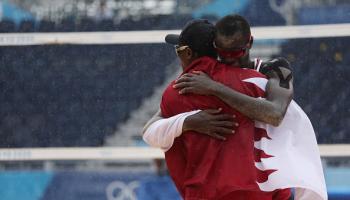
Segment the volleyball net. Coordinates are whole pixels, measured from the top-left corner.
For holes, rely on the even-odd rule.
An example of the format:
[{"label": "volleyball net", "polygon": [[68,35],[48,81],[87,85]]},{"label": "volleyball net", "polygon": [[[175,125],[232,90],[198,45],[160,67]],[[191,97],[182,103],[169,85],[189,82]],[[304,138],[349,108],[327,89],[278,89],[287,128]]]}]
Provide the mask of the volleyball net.
[{"label": "volleyball net", "polygon": [[[83,32],[61,33],[6,33],[0,34],[0,45],[3,46],[43,45],[64,44],[101,44],[99,45],[108,44],[129,44],[152,43],[163,43],[166,34],[179,34],[181,30],[156,30],[152,31],[130,31],[108,32]],[[286,39],[309,38],[334,37],[345,37],[350,35],[349,22],[344,24],[311,25],[291,26],[256,27],[252,27],[252,33],[257,40],[270,39]]]},{"label": "volleyball net", "polygon": [[[4,47],[8,48],[26,46],[28,52],[32,46],[41,46],[88,45],[127,45],[150,44],[160,44],[164,42],[165,35],[171,33],[180,33],[180,30],[159,30],[157,31],[132,31],[110,32],[85,32],[63,33],[4,33],[0,34],[0,49]],[[139,160],[163,158],[163,153],[157,149],[146,147],[102,147],[80,148],[78,146],[70,148],[4,148],[0,149],[0,161],[41,160],[111,160],[115,159],[128,160]],[[348,39],[350,35],[350,24],[328,24],[324,25],[283,26],[265,27],[252,27],[252,34],[257,42],[264,41],[306,39],[306,40],[324,38],[331,40],[334,38],[344,38]],[[326,157],[350,157],[350,145],[346,144],[322,144],[320,147],[321,156]],[[341,61],[348,62],[344,53],[337,57],[338,52],[333,52],[335,56],[335,60],[341,58]],[[123,99],[124,106],[131,102],[127,99]],[[345,132],[341,130],[343,135],[349,130],[345,128]],[[276,51],[272,51],[272,55],[276,55]],[[156,59],[163,59],[161,55]],[[334,48],[328,45],[329,50]],[[322,42],[320,49],[324,48]],[[260,48],[263,52],[264,45]],[[280,42],[278,46],[284,46]],[[256,51],[258,57],[260,52]],[[122,54],[119,59],[123,59]],[[124,80],[127,84],[129,80]],[[21,131],[25,134],[25,129]],[[90,130],[86,132],[91,132],[95,130]],[[338,143],[333,141],[330,143]],[[344,49],[348,47],[344,46]]]},{"label": "volleyball net", "polygon": [[[147,147],[99,147],[81,148],[77,147],[67,148],[61,147],[63,148],[21,148],[17,149],[13,148],[6,149],[4,148],[0,149],[0,161],[40,161],[49,160],[53,161],[66,160],[123,160],[128,161],[137,160],[141,160],[164,159],[164,152],[159,149],[155,148]],[[335,144],[331,145],[319,145],[321,157],[326,158],[345,158],[350,157],[350,145],[344,144]]]}]

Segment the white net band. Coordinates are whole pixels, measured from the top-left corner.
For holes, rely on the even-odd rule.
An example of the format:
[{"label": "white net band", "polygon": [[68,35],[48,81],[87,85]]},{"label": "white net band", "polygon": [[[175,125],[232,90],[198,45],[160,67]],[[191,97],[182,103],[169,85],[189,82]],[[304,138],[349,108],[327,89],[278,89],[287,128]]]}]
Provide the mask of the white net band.
[{"label": "white net band", "polygon": [[[85,148],[77,148],[18,148],[0,149],[0,161],[7,161],[40,160],[143,160],[164,158],[164,153],[160,149],[147,147],[107,147]],[[319,145],[320,153],[322,157],[350,157],[350,145],[336,144],[331,145]]]},{"label": "white net band", "polygon": [[[125,44],[148,43],[163,43],[166,34],[179,34],[181,30],[159,30],[155,31],[131,31],[109,32],[83,32],[61,33],[6,33],[0,34],[0,46],[6,46],[55,44]],[[350,36],[350,23],[344,24],[311,25],[295,26],[284,26],[262,27],[252,27],[252,33],[255,39],[282,39],[305,38],[334,37]]]}]

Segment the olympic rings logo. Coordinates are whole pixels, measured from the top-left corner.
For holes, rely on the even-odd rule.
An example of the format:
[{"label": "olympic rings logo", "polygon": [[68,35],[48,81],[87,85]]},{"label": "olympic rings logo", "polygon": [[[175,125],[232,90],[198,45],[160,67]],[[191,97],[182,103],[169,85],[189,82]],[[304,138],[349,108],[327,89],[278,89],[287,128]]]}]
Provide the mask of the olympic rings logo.
[{"label": "olympic rings logo", "polygon": [[107,186],[106,190],[107,200],[137,200],[137,197],[135,193],[135,188],[136,190],[139,186],[139,182],[138,181],[134,181],[127,183],[125,183],[121,181],[113,181]]}]

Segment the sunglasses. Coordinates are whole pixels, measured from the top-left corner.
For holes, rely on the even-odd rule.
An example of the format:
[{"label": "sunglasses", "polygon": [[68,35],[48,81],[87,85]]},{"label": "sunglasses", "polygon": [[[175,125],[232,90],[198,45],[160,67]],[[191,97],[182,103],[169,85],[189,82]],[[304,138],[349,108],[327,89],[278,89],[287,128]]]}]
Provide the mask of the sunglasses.
[{"label": "sunglasses", "polygon": [[187,48],[189,48],[189,46],[185,45],[186,46],[175,45],[175,51],[178,56],[178,52],[179,53]]},{"label": "sunglasses", "polygon": [[250,35],[248,43],[244,47],[228,49],[223,49],[216,46],[215,42],[214,40],[213,45],[217,52],[221,58],[239,58],[245,55],[247,50],[248,50],[252,39],[252,35],[251,37]]}]

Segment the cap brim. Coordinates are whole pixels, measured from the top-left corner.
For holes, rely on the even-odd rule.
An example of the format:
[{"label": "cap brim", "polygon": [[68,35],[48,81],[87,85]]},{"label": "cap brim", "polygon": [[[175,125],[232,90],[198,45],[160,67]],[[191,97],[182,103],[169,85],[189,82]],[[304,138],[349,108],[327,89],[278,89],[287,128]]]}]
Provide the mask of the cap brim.
[{"label": "cap brim", "polygon": [[179,43],[179,38],[180,36],[176,34],[168,34],[167,36],[166,34],[165,41],[165,42],[173,45],[178,45]]}]

